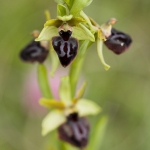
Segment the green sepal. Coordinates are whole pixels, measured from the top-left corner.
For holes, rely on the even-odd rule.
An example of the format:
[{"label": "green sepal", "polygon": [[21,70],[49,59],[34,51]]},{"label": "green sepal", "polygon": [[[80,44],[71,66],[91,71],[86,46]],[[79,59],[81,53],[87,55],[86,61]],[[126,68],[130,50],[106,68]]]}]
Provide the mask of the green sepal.
[{"label": "green sepal", "polygon": [[97,39],[97,49],[98,55],[101,61],[104,66],[105,70],[107,70],[111,67],[107,64],[106,65],[103,55],[103,50],[102,52],[103,48],[103,41],[98,38]]},{"label": "green sepal", "polygon": [[44,25],[44,27],[49,26],[53,26],[58,28],[59,27],[62,25],[63,21],[56,19],[50,19],[52,20],[48,20]]},{"label": "green sepal", "polygon": [[76,103],[76,107],[80,116],[83,117],[81,116],[94,115],[98,115],[96,114],[100,113],[101,109],[99,105],[92,101],[87,99],[81,99]]},{"label": "green sepal", "polygon": [[74,15],[78,14],[81,10],[89,5],[91,5],[89,4],[93,1],[91,0],[81,0],[83,1],[79,0],[71,0],[72,2],[71,6],[70,13]]},{"label": "green sepal", "polygon": [[96,127],[94,129],[93,135],[94,135],[92,139],[90,140],[89,145],[87,149],[88,150],[93,150],[91,149],[96,150],[102,149],[99,147],[101,147],[105,132],[108,121],[108,118],[105,116],[103,116],[103,118],[102,116],[96,125]]},{"label": "green sepal", "polygon": [[65,22],[71,20],[73,17],[73,15],[67,15],[63,16],[57,16],[57,19],[62,21]]},{"label": "green sepal", "polygon": [[83,25],[84,24],[79,23],[79,25],[74,27],[73,28],[73,32],[72,36],[78,39],[79,40],[89,40],[93,42],[95,41],[95,37],[94,36],[88,28]]},{"label": "green sepal", "polygon": [[48,108],[60,109],[61,110],[65,109],[65,106],[63,102],[59,101],[53,99],[41,98],[39,102],[40,104],[41,105]]},{"label": "green sepal", "polygon": [[38,38],[35,39],[35,41],[44,41],[48,40],[48,41],[52,39],[52,37],[57,36],[58,36],[58,29],[56,27],[52,26],[48,26],[44,27],[40,34]]},{"label": "green sepal", "polygon": [[42,123],[42,135],[44,136],[50,132],[56,129],[62,124],[66,121],[66,119],[64,115],[61,111],[54,110],[50,112],[44,119]]},{"label": "green sepal", "polygon": [[60,4],[58,4],[57,7],[57,16],[66,16],[67,14],[67,9],[64,5]]},{"label": "green sepal", "polygon": [[45,66],[43,64],[39,64],[38,69],[38,80],[41,92],[43,97],[48,98],[52,99],[51,98],[53,97],[50,89],[49,84],[47,73]]},{"label": "green sepal", "polygon": [[70,80],[69,76],[66,76],[61,78],[61,82],[59,92],[60,98],[63,103],[67,106],[71,106],[72,104],[71,89],[70,84]]}]

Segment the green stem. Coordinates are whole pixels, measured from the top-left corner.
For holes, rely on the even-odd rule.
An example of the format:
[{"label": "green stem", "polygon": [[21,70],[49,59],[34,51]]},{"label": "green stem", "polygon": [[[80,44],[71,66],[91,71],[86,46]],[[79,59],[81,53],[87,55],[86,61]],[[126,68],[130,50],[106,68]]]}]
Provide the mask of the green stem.
[{"label": "green stem", "polygon": [[47,73],[46,68],[43,64],[39,64],[38,69],[38,80],[40,89],[43,97],[45,98],[52,99],[53,97],[50,89],[49,84]]},{"label": "green stem", "polygon": [[70,77],[70,81],[71,89],[72,97],[76,96],[75,95],[76,87],[77,83],[82,67],[84,61],[85,55],[87,48],[93,43],[89,41],[81,41],[80,44],[80,48],[79,48],[77,57],[74,61],[71,66],[69,75]]}]

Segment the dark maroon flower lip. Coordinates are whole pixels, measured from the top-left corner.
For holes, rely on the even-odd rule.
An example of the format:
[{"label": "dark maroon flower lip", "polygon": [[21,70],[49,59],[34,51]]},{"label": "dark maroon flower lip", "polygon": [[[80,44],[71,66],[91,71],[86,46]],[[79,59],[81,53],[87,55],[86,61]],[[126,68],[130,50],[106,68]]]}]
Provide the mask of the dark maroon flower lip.
[{"label": "dark maroon flower lip", "polygon": [[117,30],[113,28],[112,29],[111,34],[108,38],[107,41],[104,42],[104,43],[107,47],[107,48],[111,50],[116,54],[120,54],[127,50],[131,44],[132,42],[132,41],[131,37],[127,34],[123,32]]},{"label": "dark maroon flower lip", "polygon": [[70,114],[67,118],[67,121],[58,128],[58,132],[59,136],[60,139],[73,145],[79,148],[83,148],[87,146],[88,142],[89,128],[89,124],[86,118],[82,117],[80,118],[77,113],[72,113],[74,114]]},{"label": "dark maroon flower lip", "polygon": [[20,53],[20,57],[23,61],[30,62],[36,62],[43,63],[47,57],[49,52],[50,51],[45,48],[46,47],[41,46],[41,42],[37,42],[33,40],[33,41],[24,48]]},{"label": "dark maroon flower lip", "polygon": [[78,48],[78,40],[76,38],[70,37],[72,32],[68,30],[68,32],[61,31],[58,33],[62,36],[57,36],[52,38],[52,43],[53,47],[57,54],[61,64],[62,64],[63,67],[67,67],[75,58],[77,54]]}]

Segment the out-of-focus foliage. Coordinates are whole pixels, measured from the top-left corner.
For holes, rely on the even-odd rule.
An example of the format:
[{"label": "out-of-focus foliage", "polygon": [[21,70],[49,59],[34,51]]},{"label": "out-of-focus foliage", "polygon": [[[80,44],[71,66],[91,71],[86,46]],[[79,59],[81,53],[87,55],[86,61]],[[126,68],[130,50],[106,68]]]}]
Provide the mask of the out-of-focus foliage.
[{"label": "out-of-focus foliage", "polygon": [[[103,114],[109,115],[109,121],[104,138],[101,149],[106,150],[110,149],[113,150],[150,150],[150,132],[149,128],[150,124],[150,111],[149,107],[150,103],[150,64],[150,52],[149,35],[150,31],[149,24],[150,12],[149,14],[150,0],[131,0],[133,1],[125,0],[120,2],[119,0],[94,0],[90,6],[84,9],[87,14],[101,24],[109,19],[109,18],[114,17],[118,19],[118,23],[114,27],[131,35],[133,39],[133,43],[129,50],[120,56],[115,55],[105,47],[104,52],[106,61],[111,65],[111,69],[106,72],[99,61],[96,50],[96,46],[92,46],[88,51],[83,69],[83,73],[86,79],[89,83],[85,96],[96,101],[103,109]],[[1,22],[0,27],[0,149],[5,150],[48,150],[56,146],[54,140],[57,140],[57,134],[53,133],[43,138],[41,135],[41,122],[45,114],[33,109],[33,107],[24,107],[25,103],[29,101],[23,93],[24,83],[28,81],[28,73],[32,71],[36,72],[37,64],[32,65],[22,63],[19,58],[18,55],[21,49],[32,39],[29,33],[36,29],[41,30],[45,21],[44,10],[49,9],[52,14],[52,18],[54,18],[56,14],[56,3],[52,0],[39,1],[35,0],[28,0],[24,1],[16,0],[6,0],[0,2],[0,18]],[[101,116],[89,119],[93,129],[97,119]],[[50,64],[47,60],[47,66]],[[91,137],[94,136],[91,131]]]}]

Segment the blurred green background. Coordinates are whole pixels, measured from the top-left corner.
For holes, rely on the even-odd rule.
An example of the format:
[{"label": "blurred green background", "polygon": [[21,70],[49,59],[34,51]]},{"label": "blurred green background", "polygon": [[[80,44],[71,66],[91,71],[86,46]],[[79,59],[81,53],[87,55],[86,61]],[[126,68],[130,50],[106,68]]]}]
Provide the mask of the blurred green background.
[{"label": "blurred green background", "polygon": [[[110,116],[105,136],[104,137],[101,149],[104,150],[150,150],[150,75],[150,30],[149,26],[150,22],[150,0],[112,0],[94,0],[92,4],[84,10],[85,12],[94,19],[101,24],[108,20],[109,18],[114,17],[118,19],[118,23],[114,26],[118,29],[130,34],[133,39],[133,43],[128,51],[119,56],[104,48],[104,54],[106,62],[111,65],[111,69],[106,72],[101,64],[97,55],[95,43],[88,51],[83,70],[83,74],[89,84],[85,97],[96,101],[103,109],[102,114],[96,117],[91,117],[90,120],[92,123],[92,128],[94,128],[98,118],[103,114]],[[41,122],[46,113],[40,110],[41,108],[34,110],[28,105],[24,107],[27,95],[23,94],[24,85],[28,80],[28,74],[33,71],[36,72],[37,65],[26,64],[21,62],[18,56],[20,51],[32,38],[29,33],[36,29],[41,30],[45,21],[44,10],[49,9],[53,19],[56,15],[56,3],[52,0],[22,0],[24,1],[16,0],[1,0],[0,3],[0,81],[0,150],[45,150],[49,142],[52,143],[53,138],[48,136],[43,138],[41,135]]]}]

